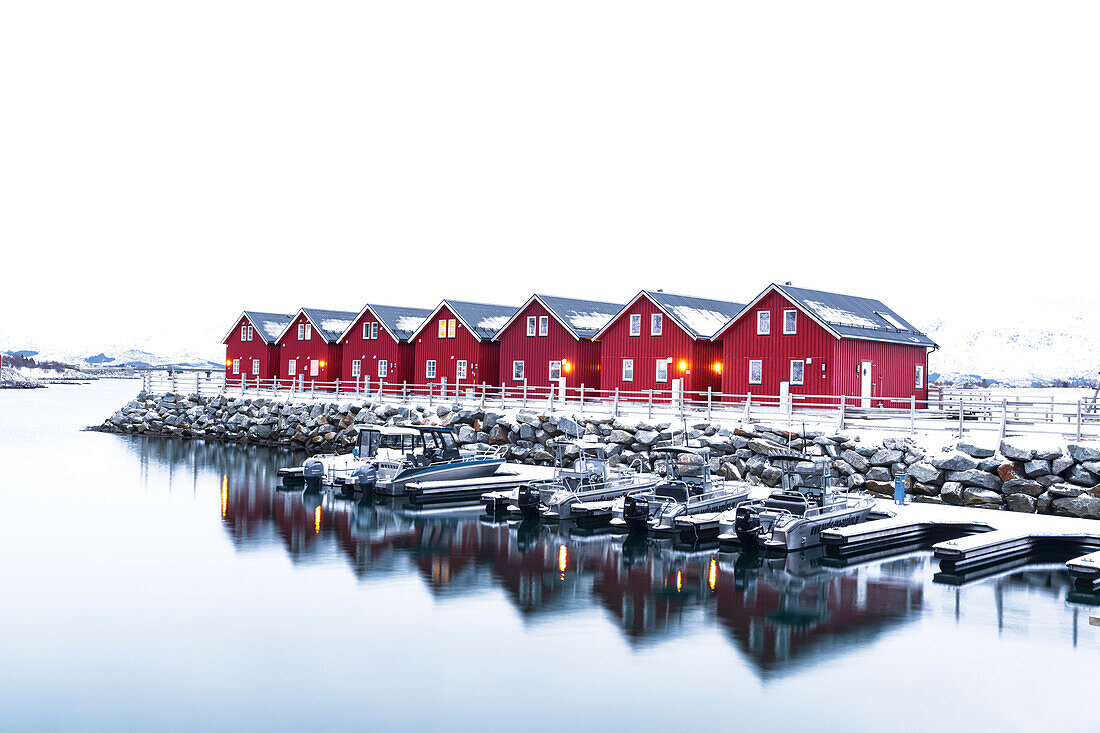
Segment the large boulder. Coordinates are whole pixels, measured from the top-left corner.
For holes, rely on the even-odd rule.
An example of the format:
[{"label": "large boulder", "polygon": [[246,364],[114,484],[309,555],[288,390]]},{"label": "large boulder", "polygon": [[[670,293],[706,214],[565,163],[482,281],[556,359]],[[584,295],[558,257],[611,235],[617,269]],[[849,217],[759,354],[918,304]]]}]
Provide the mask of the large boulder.
[{"label": "large boulder", "polygon": [[459,443],[465,444],[475,442],[477,439],[477,432],[469,425],[463,424],[458,428],[456,438]]},{"label": "large boulder", "polygon": [[955,452],[950,454],[933,458],[931,462],[934,467],[944,470],[951,471],[965,471],[977,469],[978,461],[964,453],[960,452]]},{"label": "large boulder", "polygon": [[905,453],[901,451],[890,449],[884,449],[875,452],[870,459],[871,466],[878,467],[890,466],[901,461]]},{"label": "large boulder", "polygon": [[964,441],[960,441],[956,446],[957,450],[967,455],[977,459],[982,459],[994,457],[995,450],[991,448],[978,446],[972,443]]},{"label": "large boulder", "polygon": [[1068,482],[1076,485],[1090,488],[1097,485],[1097,477],[1080,465],[1076,465],[1067,471],[1064,477]]},{"label": "large boulder", "polygon": [[619,444],[629,444],[634,442],[634,436],[630,433],[624,430],[618,429],[613,429],[608,437],[608,442]]},{"label": "large boulder", "polygon": [[849,449],[844,451],[841,455],[841,459],[859,473],[866,473],[870,467],[870,462],[863,456],[857,452]]},{"label": "large boulder", "polygon": [[1010,511],[1024,513],[1035,513],[1037,501],[1033,496],[1022,493],[1013,493],[1005,496],[1005,502],[1006,508]]},{"label": "large boulder", "polygon": [[1000,464],[996,470],[999,477],[1004,481],[1009,481],[1023,478],[1023,469],[1021,464],[1010,462],[1005,462]]},{"label": "large boulder", "polygon": [[872,481],[890,483],[893,481],[893,477],[889,469],[881,466],[872,467],[867,473],[866,477],[868,481]]},{"label": "large boulder", "polygon": [[1048,475],[1052,472],[1050,461],[1038,458],[1024,463],[1024,474],[1026,478],[1035,478],[1044,475]]},{"label": "large boulder", "polygon": [[954,481],[947,481],[942,487],[940,491],[940,498],[944,503],[958,506],[963,504],[963,494],[964,488],[962,484]]},{"label": "large boulder", "polygon": [[1001,495],[993,491],[981,488],[972,487],[968,487],[963,490],[963,504],[969,506],[999,506],[1002,501]]},{"label": "large boulder", "polygon": [[1043,493],[1044,489],[1042,485],[1036,481],[1025,479],[1013,479],[1002,484],[1001,488],[1001,492],[1007,496],[1013,494],[1022,493],[1034,497],[1036,497]]},{"label": "large boulder", "polygon": [[1100,498],[1085,494],[1074,497],[1055,499],[1053,503],[1053,513],[1065,516],[1094,518],[1100,518]]},{"label": "large boulder", "polygon": [[995,491],[999,490],[1002,484],[1001,480],[993,474],[986,473],[976,469],[970,469],[972,470],[951,472],[947,476],[947,480],[959,482],[965,486],[979,487],[986,490]]},{"label": "large boulder", "polygon": [[658,441],[660,435],[657,431],[640,430],[635,434],[634,439],[640,444],[647,447],[655,445]]},{"label": "large boulder", "polygon": [[1100,460],[1100,447],[1088,445],[1070,445],[1068,447],[1072,456],[1076,461],[1081,462],[1095,461]]},{"label": "large boulder", "polygon": [[1034,450],[1023,446],[1021,439],[1016,438],[1004,438],[1000,444],[1000,453],[1008,459],[1018,461],[1030,461],[1034,456]]},{"label": "large boulder", "polygon": [[943,472],[929,463],[923,462],[918,462],[908,466],[905,474],[915,481],[926,483],[939,483],[943,477]]}]

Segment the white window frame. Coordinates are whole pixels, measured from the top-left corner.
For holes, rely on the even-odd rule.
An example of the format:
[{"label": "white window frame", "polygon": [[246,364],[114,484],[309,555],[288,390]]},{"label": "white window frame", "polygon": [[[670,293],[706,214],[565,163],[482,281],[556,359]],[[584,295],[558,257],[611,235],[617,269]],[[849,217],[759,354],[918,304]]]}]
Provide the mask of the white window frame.
[{"label": "white window frame", "polygon": [[438,338],[441,339],[447,338],[447,319],[441,319],[438,323]]},{"label": "white window frame", "polygon": [[666,359],[658,359],[656,362],[655,381],[661,383],[667,383],[668,379],[668,371],[669,361]]},{"label": "white window frame", "polygon": [[915,387],[919,389],[924,387],[924,365],[918,364],[916,367],[915,372],[916,382]]},{"label": "white window frame", "polygon": [[622,381],[627,382],[633,382],[633,359],[622,359]]},{"label": "white window frame", "polygon": [[351,377],[357,378],[361,376],[361,359],[356,359],[352,361],[351,368]]},{"label": "white window frame", "polygon": [[629,314],[629,337],[639,337],[641,334],[641,314]]},{"label": "white window frame", "polygon": [[562,374],[562,362],[559,360],[551,360],[548,364],[548,377],[551,381],[555,381],[561,378]]},{"label": "white window frame", "polygon": [[[790,361],[789,373],[791,385],[796,385],[800,386],[804,384],[805,374],[805,361],[801,359],[795,359]],[[798,376],[797,382],[795,376],[795,368],[798,364],[801,372]]]},{"label": "white window frame", "polygon": [[243,342],[248,340],[247,337],[247,326],[242,324],[241,329],[240,340]]},{"label": "white window frame", "polygon": [[311,324],[307,323],[303,325],[305,325],[305,340],[311,340],[312,329]]},{"label": "white window frame", "polygon": [[[785,309],[783,312],[783,335],[797,335],[797,309]],[[790,330],[788,330],[788,314],[794,317]]]},{"label": "white window frame", "polygon": [[297,359],[290,359],[288,362],[288,376],[296,376],[296,365]]},{"label": "white window frame", "polygon": [[426,360],[426,370],[425,374],[427,379],[436,379],[436,360]]},{"label": "white window frame", "polygon": [[305,340],[304,336],[305,330],[304,332],[305,324],[303,323],[299,323],[297,329],[297,340],[301,341]]},{"label": "white window frame", "polygon": [[232,366],[232,373],[235,375],[240,374],[240,358],[234,358]]},{"label": "white window frame", "polygon": [[538,333],[539,337],[546,337],[548,334],[548,316],[539,316],[538,321]]},{"label": "white window frame", "polygon": [[364,322],[362,325],[362,340],[369,340],[370,336],[369,337],[370,331],[370,326],[369,322]]},{"label": "white window frame", "polygon": [[378,322],[371,322],[371,340],[377,340],[378,338],[379,330],[379,326]]},{"label": "white window frame", "polygon": [[387,360],[378,360],[377,372],[379,379],[388,377],[388,364]]},{"label": "white window frame", "polygon": [[651,336],[661,336],[663,332],[663,313],[651,313]]},{"label": "white window frame", "polygon": [[537,318],[533,315],[527,317],[527,327],[526,334],[528,337],[532,337],[536,336]]},{"label": "white window frame", "polygon": [[757,310],[757,327],[756,331],[757,335],[770,335],[770,320],[771,310]]},{"label": "white window frame", "polygon": [[252,359],[252,369],[251,371],[253,376],[258,376],[260,373],[260,359]]},{"label": "white window frame", "polygon": [[523,381],[525,377],[525,365],[523,360],[513,360],[513,372],[512,381]]},{"label": "white window frame", "polygon": [[[762,366],[764,362],[761,360],[749,360],[748,384],[752,385],[757,384],[762,384],[763,372]],[[756,365],[757,377],[755,380],[753,377],[754,365]]]},{"label": "white window frame", "polygon": [[456,338],[457,326],[457,319],[449,319],[447,322],[447,338]]},{"label": "white window frame", "polygon": [[460,380],[467,379],[468,373],[468,364],[466,360],[458,360],[456,363],[456,380]]}]

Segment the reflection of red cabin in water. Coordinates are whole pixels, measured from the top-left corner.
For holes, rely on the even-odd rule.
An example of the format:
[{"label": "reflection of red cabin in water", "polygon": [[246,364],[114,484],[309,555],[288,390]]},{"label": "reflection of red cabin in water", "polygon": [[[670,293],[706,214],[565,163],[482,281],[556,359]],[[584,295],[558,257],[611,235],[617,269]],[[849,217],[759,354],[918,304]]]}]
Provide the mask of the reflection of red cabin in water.
[{"label": "reflection of red cabin in water", "polygon": [[414,378],[414,349],[410,339],[431,311],[424,309],[367,304],[339,339],[342,350],[341,380],[353,387],[374,387],[380,382],[390,384],[412,383]]},{"label": "reflection of red cabin in water", "polygon": [[226,345],[225,374],[226,384],[240,384],[243,378],[250,384],[260,383],[269,385],[272,379],[278,375],[278,353],[276,341],[287,325],[294,317],[290,314],[244,311],[221,342]]},{"label": "reflection of red cabin in water", "polygon": [[415,354],[415,384],[420,385],[431,384],[436,392],[444,382],[449,391],[458,386],[470,386],[483,383],[492,384],[498,379],[499,345],[491,339],[515,311],[515,307],[457,301],[443,300],[412,335]]},{"label": "reflection of red cabin in water", "polygon": [[355,317],[356,313],[302,308],[295,316],[278,339],[279,365],[280,378],[285,381],[296,380],[299,388],[308,389],[313,386],[319,389],[331,390],[335,381],[340,378],[342,350],[338,342]]},{"label": "reflection of red cabin in water", "polygon": [[[918,407],[926,397],[927,354],[936,344],[880,301],[772,283],[713,337],[721,343],[723,355],[722,392],[728,395],[753,395],[779,396],[784,388],[791,394],[823,396],[859,396],[864,406],[908,407],[908,397],[916,397]],[[896,397],[904,401],[880,402],[878,397]]]}]

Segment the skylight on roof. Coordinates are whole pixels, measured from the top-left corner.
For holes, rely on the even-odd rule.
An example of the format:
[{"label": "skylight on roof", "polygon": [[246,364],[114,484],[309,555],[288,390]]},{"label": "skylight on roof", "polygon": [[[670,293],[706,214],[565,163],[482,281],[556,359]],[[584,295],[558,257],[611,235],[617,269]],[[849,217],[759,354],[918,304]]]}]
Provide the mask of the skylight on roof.
[{"label": "skylight on roof", "polygon": [[889,323],[894,328],[904,331],[908,329],[894,317],[887,312],[875,311],[878,316]]}]

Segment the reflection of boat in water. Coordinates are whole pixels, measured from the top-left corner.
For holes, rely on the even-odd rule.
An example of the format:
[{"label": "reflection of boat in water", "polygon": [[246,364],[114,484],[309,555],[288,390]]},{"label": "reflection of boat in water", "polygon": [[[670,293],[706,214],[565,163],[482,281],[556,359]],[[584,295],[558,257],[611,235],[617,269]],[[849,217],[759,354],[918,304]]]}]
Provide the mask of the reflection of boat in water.
[{"label": "reflection of boat in water", "polygon": [[[738,546],[751,551],[758,549],[777,552],[791,552],[816,547],[821,544],[821,530],[865,522],[876,504],[870,495],[831,490],[828,460],[814,462],[809,456],[791,451],[779,460],[791,464],[784,468],[782,488],[771,493],[766,499],[747,502],[718,518],[718,540],[724,546]],[[695,527],[698,533],[705,527]]]}]

